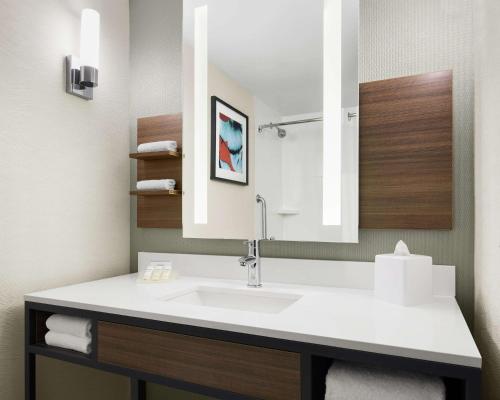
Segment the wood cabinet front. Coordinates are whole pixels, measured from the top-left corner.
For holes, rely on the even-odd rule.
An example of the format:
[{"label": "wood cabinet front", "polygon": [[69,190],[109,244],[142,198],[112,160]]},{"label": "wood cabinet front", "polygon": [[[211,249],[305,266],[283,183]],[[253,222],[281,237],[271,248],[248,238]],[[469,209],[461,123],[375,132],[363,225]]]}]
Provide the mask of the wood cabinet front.
[{"label": "wood cabinet front", "polygon": [[275,400],[289,400],[300,399],[300,354],[291,352],[246,345],[149,329],[100,321],[98,325],[98,361],[104,363],[157,375],[204,386],[240,394],[258,399]]}]

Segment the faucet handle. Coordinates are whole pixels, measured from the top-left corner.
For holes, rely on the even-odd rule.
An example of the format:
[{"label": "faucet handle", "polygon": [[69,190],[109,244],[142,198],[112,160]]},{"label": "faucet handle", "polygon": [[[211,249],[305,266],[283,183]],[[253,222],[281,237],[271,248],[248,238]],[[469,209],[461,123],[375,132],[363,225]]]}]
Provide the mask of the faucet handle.
[{"label": "faucet handle", "polygon": [[246,257],[242,256],[244,257],[239,257],[238,261],[240,265],[240,266],[245,267],[246,267]]},{"label": "faucet handle", "polygon": [[256,257],[252,256],[244,256],[239,258],[239,262],[242,267],[252,267],[254,266],[256,261]]}]

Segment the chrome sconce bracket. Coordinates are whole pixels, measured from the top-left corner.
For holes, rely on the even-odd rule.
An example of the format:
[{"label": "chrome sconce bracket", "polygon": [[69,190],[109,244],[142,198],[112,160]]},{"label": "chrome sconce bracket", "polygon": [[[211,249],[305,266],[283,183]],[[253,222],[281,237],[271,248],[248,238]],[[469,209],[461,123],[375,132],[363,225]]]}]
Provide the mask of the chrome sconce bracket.
[{"label": "chrome sconce bracket", "polygon": [[98,86],[98,69],[88,66],[81,66],[78,58],[73,55],[66,56],[65,62],[66,66],[66,92],[86,100],[93,100],[93,88]]}]

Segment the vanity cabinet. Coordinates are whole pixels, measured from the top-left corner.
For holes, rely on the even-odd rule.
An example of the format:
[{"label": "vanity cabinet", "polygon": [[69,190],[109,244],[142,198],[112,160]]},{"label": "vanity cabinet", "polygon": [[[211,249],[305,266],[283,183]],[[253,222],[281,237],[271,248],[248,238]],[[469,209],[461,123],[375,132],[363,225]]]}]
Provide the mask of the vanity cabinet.
[{"label": "vanity cabinet", "polygon": [[[480,400],[480,368],[445,363],[314,344],[218,329],[155,320],[27,301],[25,305],[26,351],[26,400],[36,400],[36,356],[41,355],[127,376],[131,383],[131,400],[146,400],[145,382],[152,382],[212,397],[216,399],[239,400],[261,399],[266,400],[323,400],[325,395],[325,378],[331,364],[337,360],[429,374],[442,377],[446,387],[446,400]],[[87,355],[46,345],[44,341],[46,319],[54,313],[84,317],[92,319],[92,353]]]},{"label": "vanity cabinet", "polygon": [[121,324],[99,321],[97,332],[97,362],[145,372],[165,377],[261,399],[278,400],[300,400],[300,353],[291,352],[198,337]]}]

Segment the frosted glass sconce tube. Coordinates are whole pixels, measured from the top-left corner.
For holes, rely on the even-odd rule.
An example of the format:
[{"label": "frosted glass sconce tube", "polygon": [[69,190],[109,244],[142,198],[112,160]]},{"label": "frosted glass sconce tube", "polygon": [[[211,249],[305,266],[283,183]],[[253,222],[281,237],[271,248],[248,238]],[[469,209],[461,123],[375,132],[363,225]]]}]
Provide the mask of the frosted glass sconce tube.
[{"label": "frosted glass sconce tube", "polygon": [[83,9],[81,17],[80,52],[80,61],[81,65],[80,70],[80,84],[87,87],[94,87],[98,86],[99,51],[100,19],[99,13],[91,9]]},{"label": "frosted glass sconce tube", "polygon": [[80,37],[80,59],[73,56],[66,56],[66,92],[88,100],[93,99],[93,88],[98,86],[99,51],[100,27],[100,16],[98,12],[92,9],[84,9],[81,14]]}]

